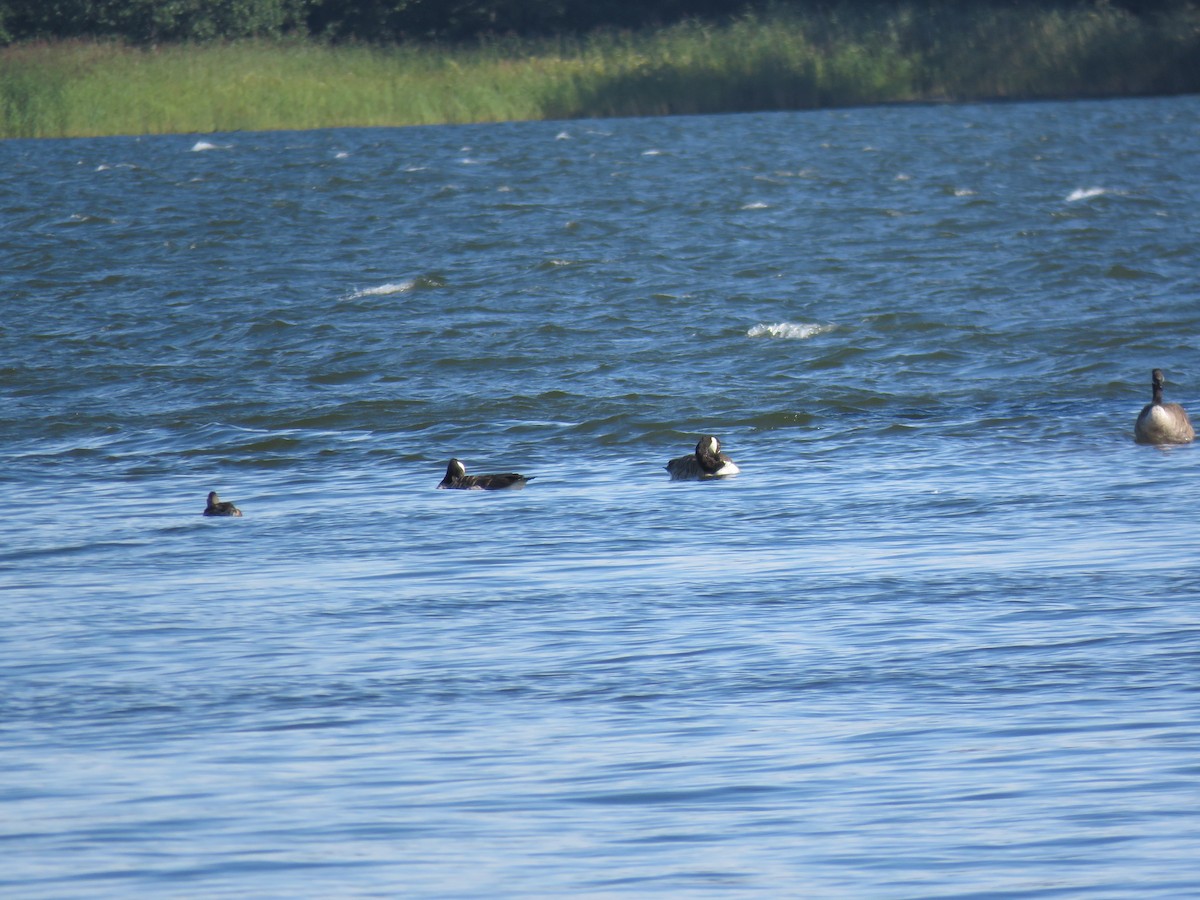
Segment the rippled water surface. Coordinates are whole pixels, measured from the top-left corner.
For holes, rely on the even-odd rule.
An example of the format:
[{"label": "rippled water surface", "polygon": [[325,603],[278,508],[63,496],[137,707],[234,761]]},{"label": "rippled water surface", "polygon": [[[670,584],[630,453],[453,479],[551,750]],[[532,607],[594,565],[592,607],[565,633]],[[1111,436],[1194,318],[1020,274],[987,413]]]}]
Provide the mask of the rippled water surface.
[{"label": "rippled water surface", "polygon": [[[1064,104],[922,107],[726,117],[0,143],[0,474],[7,506],[0,528],[0,894],[18,898],[471,896],[1170,897],[1200,895],[1200,584],[1197,449],[1137,446],[1131,432],[1155,366],[1166,369],[1168,397],[1200,410],[1200,97]],[[715,433],[742,473],[717,483],[670,483],[663,464]],[[452,455],[473,470],[534,475],[524,492],[435,491]],[[201,516],[209,489],[238,504],[241,520]]]}]

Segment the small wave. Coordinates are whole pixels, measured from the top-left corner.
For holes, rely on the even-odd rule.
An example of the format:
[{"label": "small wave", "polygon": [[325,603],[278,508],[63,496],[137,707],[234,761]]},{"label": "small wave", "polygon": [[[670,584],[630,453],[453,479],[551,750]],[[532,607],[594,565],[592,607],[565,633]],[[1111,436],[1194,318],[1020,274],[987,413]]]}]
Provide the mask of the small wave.
[{"label": "small wave", "polygon": [[566,268],[579,265],[581,264],[573,260],[561,258],[554,258],[544,261],[536,267],[547,271],[562,268]]},{"label": "small wave", "polygon": [[71,214],[65,224],[76,225],[107,224],[116,224],[116,219],[89,214],[77,214]]},{"label": "small wave", "polygon": [[752,338],[765,337],[787,339],[806,339],[816,335],[832,331],[837,326],[806,323],[791,323],[784,322],[773,324],[759,324],[754,326],[747,331],[747,336]]},{"label": "small wave", "polygon": [[349,295],[347,299],[352,300],[372,296],[384,296],[411,291],[416,285],[414,281],[387,283],[373,287],[366,288],[355,291]]},{"label": "small wave", "polygon": [[1107,189],[1096,187],[1091,188],[1082,188],[1073,190],[1065,199],[1066,202],[1076,202],[1082,200],[1088,199],[1108,193]]}]

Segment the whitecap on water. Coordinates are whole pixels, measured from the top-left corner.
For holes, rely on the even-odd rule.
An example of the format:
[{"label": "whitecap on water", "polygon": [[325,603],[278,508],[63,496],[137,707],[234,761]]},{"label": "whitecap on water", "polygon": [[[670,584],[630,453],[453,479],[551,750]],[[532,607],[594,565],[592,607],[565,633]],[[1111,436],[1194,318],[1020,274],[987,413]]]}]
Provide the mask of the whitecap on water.
[{"label": "whitecap on water", "polygon": [[416,284],[412,281],[407,281],[403,282],[387,283],[378,286],[356,290],[345,299],[352,300],[370,296],[383,296],[411,291]]},{"label": "whitecap on water", "polygon": [[752,338],[763,337],[790,339],[806,339],[816,335],[832,331],[837,326],[808,323],[792,323],[782,322],[774,324],[758,324],[747,330],[747,336]]}]

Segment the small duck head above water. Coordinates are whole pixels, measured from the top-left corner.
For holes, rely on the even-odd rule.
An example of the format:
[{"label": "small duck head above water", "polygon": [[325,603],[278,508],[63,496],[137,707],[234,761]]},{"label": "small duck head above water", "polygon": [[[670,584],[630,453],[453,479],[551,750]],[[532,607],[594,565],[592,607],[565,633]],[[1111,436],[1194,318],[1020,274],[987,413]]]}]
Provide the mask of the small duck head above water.
[{"label": "small duck head above water", "polygon": [[207,497],[207,505],[202,515],[212,516],[242,517],[241,511],[231,502],[221,502],[216,491],[210,491]]},{"label": "small duck head above water", "polygon": [[536,476],[527,476],[516,473],[490,474],[471,476],[466,474],[465,466],[458,458],[452,458],[448,463],[445,476],[437,486],[438,489],[486,490],[520,489]]},{"label": "small duck head above water", "polygon": [[693,454],[672,459],[667,463],[666,468],[673,480],[702,480],[727,477],[738,474],[741,469],[722,451],[720,441],[713,435],[704,435],[698,442]]},{"label": "small duck head above water", "polygon": [[1163,390],[1165,379],[1161,369],[1155,368],[1152,372],[1152,402],[1143,408],[1135,423],[1135,440],[1140,443],[1153,444],[1179,444],[1188,443],[1194,440],[1195,433],[1187,413],[1178,403],[1163,403]]}]

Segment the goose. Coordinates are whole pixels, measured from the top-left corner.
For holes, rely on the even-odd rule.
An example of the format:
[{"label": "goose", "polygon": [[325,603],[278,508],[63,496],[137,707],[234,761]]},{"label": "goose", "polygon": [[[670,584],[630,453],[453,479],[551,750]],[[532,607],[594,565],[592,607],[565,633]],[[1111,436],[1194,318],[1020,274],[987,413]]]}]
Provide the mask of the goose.
[{"label": "goose", "polygon": [[1185,410],[1178,403],[1163,403],[1163,392],[1164,378],[1162,370],[1157,368],[1152,371],[1152,402],[1144,407],[1138,416],[1135,426],[1135,440],[1140,443],[1153,444],[1180,444],[1192,442],[1196,434]]},{"label": "goose", "polygon": [[737,475],[741,469],[722,451],[720,441],[713,435],[704,435],[698,442],[693,454],[675,458],[669,461],[665,467],[671,476],[671,480],[702,480]]},{"label": "goose", "polygon": [[452,458],[448,463],[445,477],[436,487],[440,489],[489,490],[512,489],[520,489],[535,476],[526,476],[514,473],[474,475],[468,476],[464,465],[458,458]]},{"label": "goose", "polygon": [[211,516],[242,517],[241,511],[231,502],[221,502],[216,491],[210,491],[207,497],[207,505],[202,515]]}]

